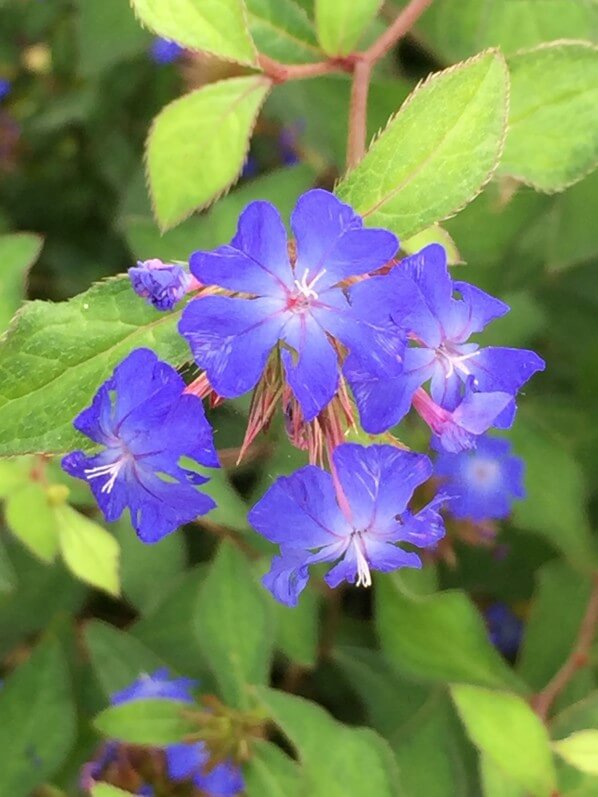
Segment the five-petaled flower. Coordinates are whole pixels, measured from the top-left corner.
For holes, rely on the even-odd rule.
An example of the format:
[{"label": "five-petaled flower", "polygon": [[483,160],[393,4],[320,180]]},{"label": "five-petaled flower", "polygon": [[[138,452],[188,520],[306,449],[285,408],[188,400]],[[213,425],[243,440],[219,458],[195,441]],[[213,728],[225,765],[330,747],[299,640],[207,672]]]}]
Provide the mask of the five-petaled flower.
[{"label": "five-petaled flower", "polygon": [[524,498],[525,494],[523,486],[524,464],[521,458],[511,455],[511,447],[508,441],[484,436],[478,439],[476,449],[455,454],[441,453],[435,462],[435,474],[442,479],[444,493],[450,498],[449,511],[455,518],[479,521],[506,518],[509,514],[514,500]]},{"label": "five-petaled flower", "polygon": [[[169,779],[174,782],[189,781],[198,789],[210,797],[233,797],[244,790],[244,781],[240,768],[231,760],[212,762],[210,753],[204,741],[174,744],[165,747],[167,771]],[[162,668],[150,675],[145,673],[127,687],[111,696],[111,705],[117,705],[140,699],[166,699],[186,703],[194,703],[192,692],[197,683],[192,679],[170,677],[167,669]]]},{"label": "five-petaled flower", "polygon": [[62,459],[62,466],[66,472],[89,483],[99,505],[108,521],[117,520],[128,506],[132,524],[141,539],[148,543],[156,542],[181,525],[211,510],[216,505],[212,499],[197,490],[196,486],[206,482],[207,478],[181,464],[181,459],[186,458],[207,467],[219,467],[211,429],[206,419],[201,401],[196,397],[184,393],[185,383],[173,367],[159,360],[151,350],[139,349],[129,354],[97,392],[90,406],[81,412],[74,421],[75,428],[103,447],[99,453],[88,455],[81,451],[72,452]]},{"label": "five-petaled flower", "polygon": [[349,287],[347,281],[378,270],[394,257],[399,243],[393,234],[385,230],[364,228],[361,217],[326,190],[314,189],[300,197],[290,219],[296,245],[290,257],[285,227],[277,210],[264,200],[250,203],[240,217],[236,234],[231,243],[211,252],[195,251],[190,260],[191,273],[203,284],[222,288],[234,295],[200,296],[186,307],[178,329],[188,341],[197,364],[206,371],[211,386],[221,397],[234,398],[256,387],[273,350],[279,351],[286,380],[299,404],[305,421],[312,421],[338,392],[340,373],[339,356],[349,350],[366,372],[382,376],[399,372],[404,335],[393,328],[387,313],[375,312],[379,294],[370,294],[369,280]]},{"label": "five-petaled flower", "polygon": [[398,543],[406,543],[422,548],[434,547],[444,534],[443,522],[435,507],[444,499],[440,497],[414,515],[406,508],[415,488],[431,477],[432,465],[428,457],[387,445],[362,446],[348,443],[337,447],[333,455],[333,475],[315,466],[307,466],[287,477],[280,477],[248,514],[249,522],[267,539],[280,545],[280,555],[275,558],[263,582],[276,598],[284,604],[294,606],[309,577],[308,566],[321,562],[335,562],[325,579],[329,586],[335,587],[343,581],[365,586],[371,585],[371,569],[389,571],[404,567],[421,567],[421,561],[417,553],[405,551]]},{"label": "five-petaled flower", "polygon": [[137,266],[129,268],[128,272],[134,292],[144,298],[157,309],[163,311],[171,310],[185,295],[190,289],[195,281],[191,275],[180,265],[163,263],[160,259],[155,258],[144,261],[138,261]]},{"label": "five-petaled flower", "polygon": [[[410,342],[403,355],[403,371],[397,375],[381,376],[367,372],[360,363],[350,355],[345,364],[345,373],[355,395],[364,429],[371,433],[383,432],[399,422],[412,405],[436,434],[436,444],[448,451],[454,452],[475,446],[475,439],[492,427],[509,428],[516,412],[515,395],[534,373],[544,369],[544,361],[532,351],[513,348],[492,347],[480,348],[478,344],[468,342],[471,335],[484,329],[490,321],[509,312],[508,305],[470,284],[452,279],[448,271],[445,251],[439,244],[431,244],[418,253],[403,260],[384,278],[392,319],[404,332]],[[430,381],[430,396],[421,386]]]}]

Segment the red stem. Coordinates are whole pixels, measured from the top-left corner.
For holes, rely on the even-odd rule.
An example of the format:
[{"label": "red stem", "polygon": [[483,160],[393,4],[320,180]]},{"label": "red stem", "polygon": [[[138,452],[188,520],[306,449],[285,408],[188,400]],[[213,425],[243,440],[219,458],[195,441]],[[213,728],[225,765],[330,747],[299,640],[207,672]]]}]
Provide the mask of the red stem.
[{"label": "red stem", "polygon": [[371,63],[374,63],[382,58],[413,26],[426,9],[432,4],[433,0],[412,0],[400,13],[395,20],[377,40],[363,53],[363,57]]},{"label": "red stem", "polygon": [[367,104],[373,64],[368,61],[364,60],[356,63],[354,70],[349,113],[349,124],[347,148],[347,168],[351,169],[358,164],[365,154],[367,134]]}]

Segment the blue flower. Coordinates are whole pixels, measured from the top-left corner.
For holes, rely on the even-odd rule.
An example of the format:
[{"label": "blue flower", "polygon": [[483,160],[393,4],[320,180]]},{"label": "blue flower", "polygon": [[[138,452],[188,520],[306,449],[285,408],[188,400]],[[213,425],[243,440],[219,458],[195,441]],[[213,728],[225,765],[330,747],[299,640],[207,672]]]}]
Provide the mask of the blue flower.
[{"label": "blue flower", "polygon": [[241,215],[233,242],[211,252],[195,251],[190,260],[191,271],[203,285],[216,285],[243,296],[200,296],[186,307],[178,329],[188,341],[198,365],[203,368],[214,391],[225,398],[234,398],[252,389],[257,383],[277,344],[285,377],[302,410],[306,422],[312,420],[333,399],[340,382],[339,350],[349,350],[369,373],[392,374],[401,368],[397,356],[403,350],[403,337],[386,314],[381,316],[371,310],[378,297],[370,294],[370,280],[362,281],[345,292],[346,279],[378,270],[393,257],[399,244],[392,232],[364,228],[361,218],[327,191],[315,189],[300,197],[290,220],[296,241],[289,257],[285,227],[276,209],[269,202],[252,202]]},{"label": "blue flower", "polygon": [[166,668],[161,668],[150,674],[143,674],[127,687],[112,694],[110,698],[111,705],[119,705],[127,703],[133,700],[144,699],[167,699],[180,702],[193,703],[192,691],[197,682],[192,679],[182,677],[172,678]]},{"label": "blue flower", "polygon": [[185,523],[211,510],[215,505],[213,500],[195,489],[195,485],[203,484],[208,480],[178,463],[183,456],[210,468],[219,466],[210,429],[201,402],[197,397],[184,393],[185,383],[173,367],[157,359],[154,353],[146,349],[139,349],[132,352],[115,370],[110,378],[99,388],[90,406],[81,412],[74,421],[75,428],[104,448],[98,453],[89,456],[82,451],[72,452],[62,459],[62,467],[68,473],[89,483],[96,499],[107,520],[111,522],[118,519],[128,506],[132,524],[140,538],[147,543],[155,542]]},{"label": "blue flower", "polygon": [[152,786],[144,785],[137,792],[138,797],[155,797],[155,791]]},{"label": "blue flower", "polygon": [[128,272],[134,291],[140,296],[144,298],[157,309],[162,311],[171,310],[185,295],[193,283],[193,278],[182,266],[170,264],[164,264],[160,259],[152,259],[144,261],[139,261],[136,267],[129,268]]},{"label": "blue flower", "polygon": [[523,485],[524,463],[519,457],[511,455],[511,447],[508,441],[486,437],[479,437],[475,450],[452,454],[445,453],[438,456],[435,466],[435,474],[443,479],[443,492],[450,498],[449,511],[456,518],[477,521],[506,518],[510,513],[512,502],[525,496]]},{"label": "blue flower", "polygon": [[487,607],[484,614],[488,628],[488,635],[493,645],[507,657],[511,659],[515,657],[521,644],[523,633],[523,623],[505,603],[497,602]]},{"label": "blue flower", "polygon": [[[401,261],[385,279],[393,320],[406,334],[410,344],[404,353],[403,371],[387,379],[368,373],[354,355],[346,359],[345,373],[355,395],[364,429],[371,433],[380,433],[398,423],[413,405],[434,431],[442,448],[454,452],[475,446],[475,438],[492,426],[509,428],[516,412],[515,395],[533,374],[544,369],[544,361],[532,351],[498,347],[480,348],[478,344],[468,342],[471,335],[482,331],[490,321],[508,312],[508,305],[470,284],[452,279],[448,270],[444,248],[434,243],[416,254]],[[430,382],[430,396],[420,388],[425,382]]]},{"label": "blue flower", "polygon": [[11,81],[7,80],[9,79],[0,78],[0,101],[2,100],[10,94],[12,87]]},{"label": "blue flower", "polygon": [[243,791],[245,786],[243,776],[239,767],[231,761],[226,761],[210,766],[210,752],[203,741],[191,744],[182,744],[169,746],[166,751],[168,774],[172,781],[191,780],[196,788],[212,797],[233,797]]},{"label": "blue flower", "polygon": [[170,64],[178,60],[185,51],[185,48],[173,41],[160,37],[155,37],[151,46],[150,51],[151,58],[157,63],[163,65]]},{"label": "blue flower", "polygon": [[397,544],[406,543],[422,548],[433,547],[444,534],[443,522],[436,509],[443,496],[414,515],[406,507],[416,487],[428,479],[432,472],[432,464],[426,456],[383,445],[365,447],[354,444],[342,444],[333,453],[333,476],[318,467],[309,465],[286,477],[280,477],[248,514],[249,522],[267,539],[280,545],[280,556],[274,558],[270,572],[264,578],[264,584],[280,602],[293,607],[309,578],[308,566],[321,562],[336,562],[324,579],[331,588],[344,581],[370,587],[372,569],[387,572],[403,567],[421,567],[418,554],[404,550]]}]

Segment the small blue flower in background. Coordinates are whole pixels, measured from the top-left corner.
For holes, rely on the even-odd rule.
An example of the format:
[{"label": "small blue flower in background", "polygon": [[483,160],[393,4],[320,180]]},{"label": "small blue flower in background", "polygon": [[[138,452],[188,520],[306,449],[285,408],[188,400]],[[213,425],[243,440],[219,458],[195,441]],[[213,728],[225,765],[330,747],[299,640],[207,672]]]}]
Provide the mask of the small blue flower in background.
[{"label": "small blue flower in background", "polygon": [[294,607],[309,578],[309,566],[321,562],[335,562],[324,578],[330,587],[336,587],[343,581],[364,586],[371,586],[371,569],[387,572],[403,567],[422,567],[418,554],[404,550],[397,544],[406,543],[422,548],[434,547],[444,534],[444,525],[436,507],[445,498],[441,496],[414,515],[406,508],[415,488],[428,479],[433,471],[428,457],[386,445],[362,446],[355,444],[342,444],[333,453],[333,475],[311,464],[286,477],[279,477],[248,515],[249,522],[270,541],[280,545],[280,555],[274,558],[270,571],[264,578],[264,584],[280,602]]},{"label": "small blue flower in background", "polygon": [[256,176],[260,170],[259,164],[256,158],[252,155],[248,154],[244,163],[241,174],[241,177],[245,179],[249,179]]},{"label": "small blue flower in background", "polygon": [[489,637],[493,645],[507,657],[511,659],[515,657],[520,647],[523,634],[523,623],[505,603],[497,602],[487,607],[484,612],[488,630]]},{"label": "small blue flower in background", "polygon": [[154,797],[155,791],[152,786],[146,785],[140,788],[137,792],[138,797]]},{"label": "small blue flower in background", "polygon": [[184,54],[185,48],[173,41],[160,37],[155,37],[151,46],[150,51],[151,58],[157,63],[163,65],[174,63]]},{"label": "small blue flower in background", "polygon": [[293,125],[283,127],[278,137],[278,146],[281,160],[284,165],[288,166],[297,165],[300,161],[297,150],[298,141],[298,137],[304,126],[304,123],[300,122]]},{"label": "small blue flower in background", "polygon": [[194,281],[192,276],[180,265],[166,264],[155,258],[144,261],[138,261],[137,266],[129,268],[128,272],[133,289],[138,295],[144,298],[157,309],[163,311],[171,310],[186,294]]},{"label": "small blue flower in background", "polygon": [[0,101],[1,101],[10,94],[12,88],[12,84],[8,79],[0,78]]},{"label": "small blue flower in background", "polygon": [[[509,428],[514,420],[516,393],[533,374],[544,369],[544,361],[532,351],[512,348],[492,347],[482,348],[468,341],[472,334],[482,331],[488,323],[510,311],[508,305],[470,284],[453,280],[449,273],[444,249],[439,244],[432,244],[398,264],[385,279],[393,321],[404,331],[410,343],[404,354],[403,372],[390,378],[371,377],[354,357],[350,356],[345,363],[345,373],[355,395],[364,429],[371,433],[383,432],[399,422],[413,405],[437,436],[436,445],[451,452],[474,447],[477,437],[493,426]],[[430,396],[420,387],[430,381]]]},{"label": "small blue flower in background", "polygon": [[[224,761],[210,767],[210,753],[205,743],[201,742],[174,744],[165,748],[168,777],[174,782],[190,780],[196,788],[201,790],[211,797],[233,797],[244,790],[244,781],[240,768],[231,761]],[[186,678],[171,678],[167,669],[163,668],[150,675],[142,675],[129,686],[111,696],[111,704],[116,705],[139,699],[168,699],[188,703],[193,703],[192,690],[196,684],[194,680]]]},{"label": "small blue flower in background", "polygon": [[475,521],[502,519],[510,514],[513,501],[526,497],[523,485],[524,469],[524,460],[511,454],[511,446],[508,441],[485,436],[478,438],[476,449],[455,454],[441,453],[436,460],[434,473],[443,480],[442,490],[451,499],[448,507],[450,514],[459,519],[469,519]]},{"label": "small blue flower in background", "polygon": [[272,351],[281,342],[280,356],[286,379],[301,408],[305,421],[311,421],[331,401],[339,386],[340,371],[338,347],[331,344],[331,337],[351,352],[364,368],[381,376],[400,371],[398,355],[403,349],[403,337],[398,330],[393,331],[389,316],[377,311],[381,299],[374,280],[362,281],[350,288],[347,296],[341,284],[349,278],[378,270],[395,255],[399,241],[387,230],[365,228],[361,218],[329,192],[317,188],[300,197],[290,220],[296,241],[296,257],[289,257],[285,227],[277,210],[268,201],[251,202],[240,216],[237,232],[231,243],[211,252],[197,251],[191,256],[190,269],[203,285],[215,285],[250,298],[226,296],[197,297],[185,309],[178,329],[188,341],[197,364],[205,370],[212,388],[223,398],[234,398],[256,387]]},{"label": "small blue flower in background", "polygon": [[128,506],[132,524],[140,538],[147,543],[156,542],[180,526],[211,510],[216,505],[212,499],[194,488],[208,479],[179,465],[180,458],[186,457],[208,467],[219,467],[210,425],[206,419],[201,401],[195,396],[184,393],[185,383],[173,367],[159,360],[151,350],[139,349],[132,352],[114,371],[111,377],[99,388],[90,406],[81,412],[74,421],[75,428],[104,448],[99,453],[89,455],[80,450],[63,457],[62,467],[69,474],[88,482],[102,511],[109,522],[117,520]]}]

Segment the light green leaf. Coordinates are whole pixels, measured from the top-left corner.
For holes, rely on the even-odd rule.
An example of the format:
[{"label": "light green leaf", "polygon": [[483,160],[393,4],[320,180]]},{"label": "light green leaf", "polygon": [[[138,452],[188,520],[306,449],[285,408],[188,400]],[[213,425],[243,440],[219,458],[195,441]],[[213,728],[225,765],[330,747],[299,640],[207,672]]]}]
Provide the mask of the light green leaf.
[{"label": "light green leaf", "polygon": [[480,752],[480,774],[483,791],[483,797],[527,797],[525,789],[521,787],[507,776],[503,770],[486,753]]},{"label": "light green leaf", "polygon": [[228,189],[240,173],[248,150],[250,137],[258,113],[271,87],[271,82],[261,75],[226,79],[213,83],[184,96],[165,107],[155,119],[147,141],[147,172],[157,220],[163,229],[174,226],[195,210],[205,207]]},{"label": "light green leaf", "polygon": [[322,59],[323,55],[318,45],[314,27],[302,8],[292,0],[246,0],[249,24],[251,33],[259,52],[284,63],[302,63]]},{"label": "light green leaf", "polygon": [[553,748],[566,762],[585,773],[593,775],[598,775],[598,729],[587,729],[579,731],[564,739],[552,743]]},{"label": "light green leaf", "polygon": [[315,15],[318,37],[323,49],[330,55],[347,55],[353,50],[367,27],[375,17],[382,4],[382,0],[353,0],[349,3],[344,0],[315,0]]},{"label": "light green leaf", "polygon": [[456,244],[450,235],[444,228],[436,224],[411,237],[405,241],[401,241],[401,249],[408,254],[416,253],[426,246],[432,243],[439,243],[445,250],[447,257],[448,264],[452,265],[460,263],[462,259]]},{"label": "light green leaf", "polygon": [[451,694],[468,734],[475,745],[512,779],[530,792],[533,797],[550,797],[556,787],[556,779],[548,734],[545,727],[524,699],[514,694],[461,684],[451,686]]},{"label": "light green leaf", "polygon": [[192,706],[187,703],[166,699],[140,699],[107,708],[95,717],[93,724],[96,729],[107,738],[131,744],[159,746],[163,746],[183,741],[188,734],[198,729],[185,715]]},{"label": "light green leaf", "polygon": [[248,685],[268,683],[274,632],[271,611],[270,599],[265,590],[257,583],[249,563],[243,554],[230,543],[222,543],[201,590],[196,611],[196,631],[204,654],[220,687],[223,699],[237,708],[246,708],[249,703]]},{"label": "light green leaf", "polygon": [[14,491],[7,499],[5,506],[5,513],[7,525],[15,536],[35,555],[45,562],[52,562],[55,558],[59,548],[59,540],[58,527],[54,507],[49,503],[46,491],[38,482],[31,482]]},{"label": "light green leaf", "polygon": [[63,764],[75,740],[75,709],[67,666],[58,643],[49,639],[37,647],[27,662],[18,667],[8,678],[0,690],[0,714],[2,718],[0,725],[0,794],[10,797],[28,797],[36,787],[53,776]]},{"label": "light green leaf", "polygon": [[17,490],[27,485],[31,481],[31,477],[30,473],[34,462],[33,458],[27,457],[22,457],[9,460],[0,460],[0,499],[5,499]]},{"label": "light green leaf", "polygon": [[0,456],[37,452],[61,453],[76,447],[89,447],[90,441],[74,430],[71,420],[88,404],[101,383],[109,377],[114,367],[135,348],[149,346],[160,356],[180,364],[189,358],[187,346],[175,330],[180,312],[162,313],[150,307],[133,292],[126,276],[100,283],[67,302],[55,303],[36,301],[25,305],[0,346]]},{"label": "light green leaf", "polygon": [[250,760],[244,768],[245,790],[247,797],[298,797],[303,794],[301,773],[297,763],[293,761],[275,745],[267,741],[257,740],[252,743],[252,752]]},{"label": "light green leaf", "polygon": [[598,48],[583,42],[558,42],[514,55],[509,60],[511,79],[511,106],[509,118],[509,130],[500,173],[514,177],[540,190],[548,192],[559,191],[579,180],[598,165]]},{"label": "light green leaf", "polygon": [[458,681],[496,687],[509,687],[521,691],[525,689],[489,641],[483,621],[465,593],[458,591],[447,591],[421,597],[407,591],[400,577],[382,579],[377,583],[376,606],[377,628],[383,652],[388,663],[415,680],[447,682]]},{"label": "light green leaf", "polygon": [[381,797],[395,797],[397,793],[398,774],[389,748],[382,738],[369,729],[348,727],[336,721],[317,704],[296,696],[270,689],[259,688],[256,693],[272,718],[297,749],[306,779],[305,793],[312,797],[363,797],[364,793]]},{"label": "light green leaf", "polygon": [[503,145],[507,118],[508,74],[504,60],[497,51],[488,51],[452,68],[433,75],[413,92],[359,164],[337,187],[339,197],[353,206],[371,225],[389,228],[403,238],[408,238],[454,213],[474,198],[491,176],[499,161]]},{"label": "light green leaf", "polygon": [[298,196],[312,186],[316,176],[314,171],[308,164],[299,164],[289,168],[279,169],[258,177],[237,187],[205,213],[192,217],[166,233],[161,234],[154,220],[147,216],[130,215],[124,217],[123,224],[130,247],[137,258],[143,260],[152,257],[158,257],[169,263],[175,260],[187,261],[193,251],[200,249],[208,250],[229,242],[235,233],[238,217],[248,203],[257,199],[269,201],[276,205],[284,219],[288,219]]},{"label": "light green leaf", "polygon": [[133,7],[141,22],[157,34],[163,37],[174,40],[190,49],[204,51],[241,63],[252,65],[256,63],[256,51],[247,30],[243,0],[180,0],[131,0]]},{"label": "light green leaf", "polygon": [[586,487],[581,467],[553,432],[542,429],[540,412],[528,405],[525,414],[521,412],[510,434],[514,449],[526,464],[525,482],[526,498],[514,504],[513,516],[515,527],[541,534],[575,565],[586,569],[590,568],[595,557],[586,509]]},{"label": "light green leaf", "polygon": [[81,74],[86,77],[93,77],[123,60],[137,55],[146,49],[151,39],[150,35],[141,27],[128,3],[121,0],[79,0],[77,26],[79,62]]},{"label": "light green leaf", "polygon": [[28,233],[19,233],[0,236],[0,261],[2,265],[0,271],[0,333],[6,328],[13,315],[21,304],[25,296],[25,281],[27,272],[39,255],[42,247],[42,240],[39,236]]},{"label": "light green leaf", "polygon": [[99,620],[93,620],[85,626],[84,637],[92,668],[107,698],[115,692],[123,689],[144,674],[151,674],[165,666],[165,662],[131,635]]},{"label": "light green leaf", "polygon": [[106,783],[98,783],[92,787],[91,792],[92,797],[131,797],[131,793]]},{"label": "light green leaf", "polygon": [[72,573],[83,581],[116,597],[120,594],[119,562],[120,548],[115,538],[103,527],[66,505],[55,508],[56,519],[58,524],[61,553],[65,563]]}]

